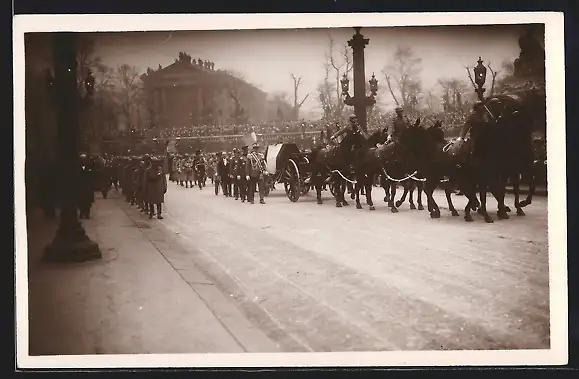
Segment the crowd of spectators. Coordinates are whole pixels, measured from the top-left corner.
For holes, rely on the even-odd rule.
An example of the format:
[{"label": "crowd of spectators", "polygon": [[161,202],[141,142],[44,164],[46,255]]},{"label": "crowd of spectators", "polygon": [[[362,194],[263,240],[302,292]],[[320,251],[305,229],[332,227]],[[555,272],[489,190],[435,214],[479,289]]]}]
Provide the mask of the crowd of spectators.
[{"label": "crowd of spectators", "polygon": [[[310,148],[319,138],[319,131],[334,133],[345,121],[335,121],[319,120],[317,121],[304,121],[248,124],[240,125],[229,124],[225,125],[206,125],[186,126],[167,128],[130,129],[126,131],[105,131],[100,133],[90,132],[83,134],[83,142],[88,143],[96,141],[103,143],[117,144],[116,149],[127,150],[134,150],[165,151],[167,139],[180,137],[179,151],[193,152],[198,149],[206,151],[229,150],[241,143],[243,137],[253,132],[257,134],[261,143],[265,145],[282,142],[294,142],[304,148]],[[458,132],[459,127],[464,124],[467,115],[458,113],[434,114],[423,114],[417,113],[408,115],[411,121],[420,116],[422,120],[421,125],[426,126],[432,125],[436,120],[442,121],[444,129],[448,137],[454,137]],[[368,124],[368,129],[370,133],[389,124],[394,116],[391,112],[375,117],[369,117]],[[203,137],[198,139],[186,137]]]}]

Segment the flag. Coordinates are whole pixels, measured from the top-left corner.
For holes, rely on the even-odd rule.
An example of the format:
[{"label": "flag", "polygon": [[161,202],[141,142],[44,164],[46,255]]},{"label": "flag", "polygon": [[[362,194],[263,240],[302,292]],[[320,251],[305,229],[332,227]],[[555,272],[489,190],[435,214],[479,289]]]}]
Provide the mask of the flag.
[{"label": "flag", "polygon": [[253,132],[243,137],[244,146],[251,146],[253,143],[257,142],[257,136],[255,132]]}]

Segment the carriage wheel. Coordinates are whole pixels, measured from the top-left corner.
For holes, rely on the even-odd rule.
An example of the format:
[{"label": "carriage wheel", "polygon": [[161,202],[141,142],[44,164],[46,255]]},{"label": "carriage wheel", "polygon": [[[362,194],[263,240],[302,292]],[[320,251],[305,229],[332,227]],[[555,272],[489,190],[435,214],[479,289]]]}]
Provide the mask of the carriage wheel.
[{"label": "carriage wheel", "polygon": [[285,170],[284,187],[289,200],[293,202],[298,202],[300,195],[300,183],[299,170],[297,164],[291,159],[289,159],[286,164]]}]

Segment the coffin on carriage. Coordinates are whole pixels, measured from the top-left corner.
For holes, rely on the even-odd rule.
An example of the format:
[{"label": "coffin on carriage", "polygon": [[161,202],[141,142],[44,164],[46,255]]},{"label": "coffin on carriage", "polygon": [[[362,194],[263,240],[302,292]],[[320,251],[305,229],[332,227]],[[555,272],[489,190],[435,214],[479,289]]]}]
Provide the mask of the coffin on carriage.
[{"label": "coffin on carriage", "polygon": [[305,153],[301,152],[296,143],[283,143],[268,146],[265,153],[266,169],[270,174],[266,188],[266,197],[269,193],[271,187],[277,183],[283,183],[286,194],[289,200],[293,202],[297,202],[301,196],[307,194],[310,189],[311,172],[309,168],[309,161]]}]

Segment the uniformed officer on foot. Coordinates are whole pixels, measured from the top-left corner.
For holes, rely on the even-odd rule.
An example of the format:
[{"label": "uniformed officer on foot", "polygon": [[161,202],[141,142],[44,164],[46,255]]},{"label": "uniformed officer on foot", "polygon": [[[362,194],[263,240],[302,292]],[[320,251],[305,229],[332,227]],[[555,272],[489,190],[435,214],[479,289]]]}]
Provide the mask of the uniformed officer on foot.
[{"label": "uniformed officer on foot", "polygon": [[265,160],[263,155],[259,151],[259,144],[255,142],[252,146],[252,152],[248,154],[248,161],[246,166],[247,190],[247,199],[250,204],[254,204],[254,199],[257,186],[258,187],[261,204],[265,204],[265,176],[267,172],[265,168]]}]

